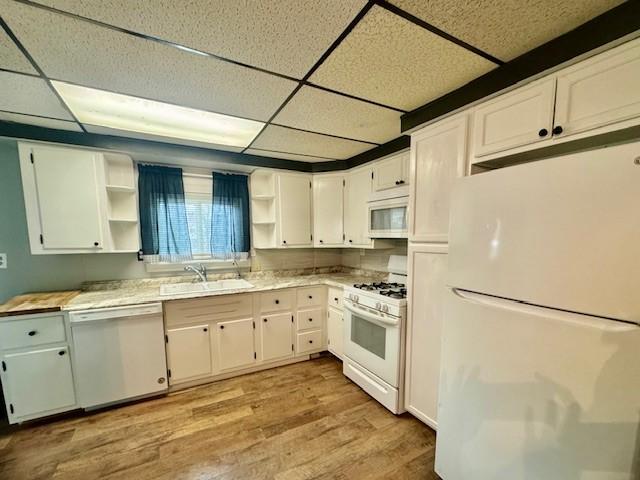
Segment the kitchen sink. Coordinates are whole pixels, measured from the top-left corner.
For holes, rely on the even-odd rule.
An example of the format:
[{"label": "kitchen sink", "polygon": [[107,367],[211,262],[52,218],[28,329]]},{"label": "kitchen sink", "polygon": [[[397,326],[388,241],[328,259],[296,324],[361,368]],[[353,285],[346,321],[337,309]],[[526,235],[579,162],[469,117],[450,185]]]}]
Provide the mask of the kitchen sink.
[{"label": "kitchen sink", "polygon": [[242,289],[253,288],[252,284],[243,279],[226,279],[209,282],[193,283],[163,284],[160,288],[160,295],[171,295],[192,293],[205,292],[215,292],[227,290]]}]

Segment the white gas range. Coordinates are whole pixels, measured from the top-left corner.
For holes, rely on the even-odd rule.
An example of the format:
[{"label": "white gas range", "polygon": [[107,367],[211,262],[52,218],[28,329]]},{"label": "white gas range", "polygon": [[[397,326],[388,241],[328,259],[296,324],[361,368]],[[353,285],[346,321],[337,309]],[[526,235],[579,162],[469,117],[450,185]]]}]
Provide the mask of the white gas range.
[{"label": "white gas range", "polygon": [[344,354],[343,373],[383,405],[396,414],[404,412],[403,397],[405,332],[406,316],[406,256],[397,256],[391,255],[388,264],[389,277],[386,282],[359,284],[344,289]]}]

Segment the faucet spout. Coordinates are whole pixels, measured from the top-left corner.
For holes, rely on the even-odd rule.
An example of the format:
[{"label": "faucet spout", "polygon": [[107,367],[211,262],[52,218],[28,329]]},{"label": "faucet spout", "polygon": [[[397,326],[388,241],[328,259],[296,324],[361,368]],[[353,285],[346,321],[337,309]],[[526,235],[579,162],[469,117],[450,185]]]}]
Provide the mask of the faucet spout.
[{"label": "faucet spout", "polygon": [[205,266],[201,264],[197,267],[193,266],[194,265],[189,265],[185,266],[184,270],[187,272],[191,271],[197,275],[200,282],[207,282],[207,271]]}]

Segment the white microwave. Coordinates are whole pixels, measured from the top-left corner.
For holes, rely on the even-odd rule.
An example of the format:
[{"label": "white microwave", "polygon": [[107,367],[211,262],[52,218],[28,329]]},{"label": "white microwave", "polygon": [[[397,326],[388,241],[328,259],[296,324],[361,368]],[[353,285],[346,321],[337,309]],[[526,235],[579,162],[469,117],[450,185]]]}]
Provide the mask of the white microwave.
[{"label": "white microwave", "polygon": [[409,187],[407,186],[380,192],[374,192],[370,197],[368,203],[368,234],[370,238],[407,238],[408,211]]}]

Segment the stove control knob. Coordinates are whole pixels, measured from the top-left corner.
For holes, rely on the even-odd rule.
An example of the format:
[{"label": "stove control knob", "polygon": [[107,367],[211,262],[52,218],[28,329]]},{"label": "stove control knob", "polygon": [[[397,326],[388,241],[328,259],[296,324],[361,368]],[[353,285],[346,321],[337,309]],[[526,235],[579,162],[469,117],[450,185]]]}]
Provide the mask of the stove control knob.
[{"label": "stove control knob", "polygon": [[354,300],[356,302],[360,301],[359,300],[359,296],[358,295],[354,295],[353,301]]},{"label": "stove control knob", "polygon": [[384,312],[388,312],[389,310],[389,309],[388,305],[384,304],[382,307],[382,311]]},{"label": "stove control knob", "polygon": [[376,302],[376,309],[380,310],[382,307],[381,303],[380,302]]}]

